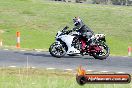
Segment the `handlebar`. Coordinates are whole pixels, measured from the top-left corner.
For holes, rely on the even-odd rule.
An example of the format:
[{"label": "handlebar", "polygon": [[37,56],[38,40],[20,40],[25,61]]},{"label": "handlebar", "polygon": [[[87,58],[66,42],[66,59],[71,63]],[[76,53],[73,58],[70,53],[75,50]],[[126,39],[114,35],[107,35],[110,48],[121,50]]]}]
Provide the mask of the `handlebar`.
[{"label": "handlebar", "polygon": [[[69,27],[68,26],[65,26],[62,31],[64,34],[68,34],[76,30],[67,30]],[[67,30],[67,31],[66,30]]]}]

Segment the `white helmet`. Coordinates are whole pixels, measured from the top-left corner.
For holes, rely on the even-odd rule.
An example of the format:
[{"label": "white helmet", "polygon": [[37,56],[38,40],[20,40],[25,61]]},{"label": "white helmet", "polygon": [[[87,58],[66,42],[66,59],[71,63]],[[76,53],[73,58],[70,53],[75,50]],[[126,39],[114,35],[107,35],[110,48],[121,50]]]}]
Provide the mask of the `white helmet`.
[{"label": "white helmet", "polygon": [[75,17],[73,20],[75,26],[76,26],[80,25],[81,21],[80,17]]}]

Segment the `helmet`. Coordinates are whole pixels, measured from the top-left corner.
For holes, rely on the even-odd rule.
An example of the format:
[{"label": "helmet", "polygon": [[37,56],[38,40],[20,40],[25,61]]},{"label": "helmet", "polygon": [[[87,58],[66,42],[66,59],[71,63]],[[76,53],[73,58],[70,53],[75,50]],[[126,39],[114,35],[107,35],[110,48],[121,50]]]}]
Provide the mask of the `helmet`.
[{"label": "helmet", "polygon": [[80,25],[81,21],[80,17],[75,17],[73,20],[75,26],[76,26]]}]

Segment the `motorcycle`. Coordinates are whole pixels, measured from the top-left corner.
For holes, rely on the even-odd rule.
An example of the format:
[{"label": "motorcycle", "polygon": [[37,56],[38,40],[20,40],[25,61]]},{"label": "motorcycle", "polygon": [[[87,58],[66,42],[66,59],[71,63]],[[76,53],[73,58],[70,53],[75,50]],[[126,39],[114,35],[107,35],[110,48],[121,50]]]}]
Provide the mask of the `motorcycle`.
[{"label": "motorcycle", "polygon": [[49,50],[50,54],[54,57],[60,58],[66,55],[66,54],[70,56],[83,55],[88,55],[92,56],[96,59],[100,59],[101,60],[106,59],[109,55],[110,54],[110,50],[108,46],[107,44],[106,46],[106,42],[105,35],[103,34],[95,34],[90,38],[93,40],[91,44],[89,45],[88,45],[84,36],[81,36],[79,32],[71,30],[66,30],[68,29],[67,25],[65,28],[60,31],[58,31],[55,38],[57,40],[50,46]]}]

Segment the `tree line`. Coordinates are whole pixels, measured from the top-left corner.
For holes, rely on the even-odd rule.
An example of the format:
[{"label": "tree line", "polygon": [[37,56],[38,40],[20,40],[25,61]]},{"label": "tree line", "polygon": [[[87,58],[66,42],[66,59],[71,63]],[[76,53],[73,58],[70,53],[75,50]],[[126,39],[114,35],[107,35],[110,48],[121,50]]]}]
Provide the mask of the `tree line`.
[{"label": "tree line", "polygon": [[120,5],[124,5],[129,6],[127,5],[132,5],[132,0],[92,0],[93,2],[93,4],[106,4],[107,6],[107,4]]},{"label": "tree line", "polygon": [[112,5],[126,5],[127,6],[132,5],[132,0],[51,0],[53,1],[57,1],[70,2],[83,3],[85,2],[95,4],[99,4]]}]

